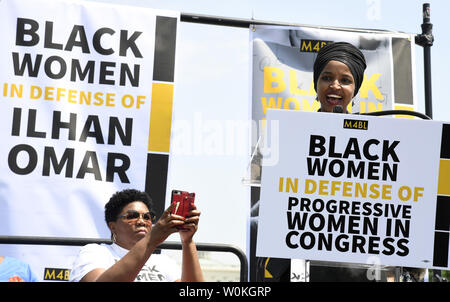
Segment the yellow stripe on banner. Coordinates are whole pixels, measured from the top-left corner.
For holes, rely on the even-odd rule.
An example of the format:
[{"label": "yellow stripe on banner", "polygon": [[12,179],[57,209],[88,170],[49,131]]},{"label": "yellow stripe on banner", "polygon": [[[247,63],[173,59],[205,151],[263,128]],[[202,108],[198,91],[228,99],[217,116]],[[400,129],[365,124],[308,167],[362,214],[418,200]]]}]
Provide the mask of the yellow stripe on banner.
[{"label": "yellow stripe on banner", "polygon": [[150,125],[149,134],[148,151],[165,152],[169,152],[170,148],[171,126],[172,120],[173,98],[174,84],[160,83],[152,83],[152,98],[151,102]]},{"label": "yellow stripe on banner", "polygon": [[[414,109],[415,108],[405,105],[395,105],[395,110],[406,110],[413,111]],[[401,115],[395,115],[396,118],[414,118],[414,116],[409,115],[405,115],[399,114]]]},{"label": "yellow stripe on banner", "polygon": [[450,160],[440,159],[439,169],[438,190],[438,195],[450,195]]},{"label": "yellow stripe on banner", "polygon": [[267,258],[265,262],[264,271],[264,277],[267,278],[273,278],[273,276],[267,269],[268,261],[269,263],[270,258]]}]

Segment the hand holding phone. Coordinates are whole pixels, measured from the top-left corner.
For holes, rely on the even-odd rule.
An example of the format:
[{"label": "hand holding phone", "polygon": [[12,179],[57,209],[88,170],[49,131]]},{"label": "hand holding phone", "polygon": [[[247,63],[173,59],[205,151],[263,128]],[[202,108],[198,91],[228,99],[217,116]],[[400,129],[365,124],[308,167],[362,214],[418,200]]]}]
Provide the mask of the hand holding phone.
[{"label": "hand holding phone", "polygon": [[[171,204],[173,205],[172,208],[171,214],[182,216],[184,218],[186,218],[189,214],[193,207],[195,198],[195,193],[191,193],[184,191],[176,190],[172,190]],[[179,226],[178,229],[183,229],[183,226]]]}]

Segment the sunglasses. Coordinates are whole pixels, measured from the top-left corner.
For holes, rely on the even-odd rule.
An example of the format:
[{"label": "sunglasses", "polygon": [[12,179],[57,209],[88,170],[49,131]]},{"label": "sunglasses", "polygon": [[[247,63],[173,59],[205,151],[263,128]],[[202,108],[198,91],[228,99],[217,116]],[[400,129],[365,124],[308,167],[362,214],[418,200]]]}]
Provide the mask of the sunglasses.
[{"label": "sunglasses", "polygon": [[155,214],[151,212],[141,213],[137,211],[133,210],[130,210],[125,213],[125,214],[118,216],[118,218],[122,218],[128,221],[138,220],[140,218],[147,222],[153,222],[153,221],[155,218]]}]

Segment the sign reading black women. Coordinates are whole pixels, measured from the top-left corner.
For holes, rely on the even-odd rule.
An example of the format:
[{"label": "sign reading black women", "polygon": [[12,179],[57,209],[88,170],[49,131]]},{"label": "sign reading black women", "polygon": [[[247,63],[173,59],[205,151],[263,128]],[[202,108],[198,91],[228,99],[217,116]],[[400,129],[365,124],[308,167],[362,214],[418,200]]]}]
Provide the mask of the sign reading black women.
[{"label": "sign reading black women", "polygon": [[[277,163],[264,166],[261,185],[261,199],[257,243],[257,255],[267,257],[293,258],[366,264],[370,258],[377,257],[379,264],[384,265],[448,269],[449,262],[450,191],[448,185],[450,181],[450,125],[441,122],[338,114],[318,113],[270,109],[268,113],[268,131],[272,136],[274,131],[279,138],[279,154]],[[277,127],[272,127],[271,121],[277,121]]]},{"label": "sign reading black women", "polygon": [[[5,0],[0,2],[2,44],[0,48],[0,104],[2,117],[0,121],[2,147],[0,151],[1,184],[0,197],[0,234],[8,235],[106,238],[110,235],[103,218],[104,205],[115,191],[132,187],[148,192],[155,201],[157,213],[164,208],[168,172],[174,86],[176,36],[179,19],[179,13],[90,2],[38,0]],[[40,222],[31,226],[23,221],[24,216],[28,222]]]}]

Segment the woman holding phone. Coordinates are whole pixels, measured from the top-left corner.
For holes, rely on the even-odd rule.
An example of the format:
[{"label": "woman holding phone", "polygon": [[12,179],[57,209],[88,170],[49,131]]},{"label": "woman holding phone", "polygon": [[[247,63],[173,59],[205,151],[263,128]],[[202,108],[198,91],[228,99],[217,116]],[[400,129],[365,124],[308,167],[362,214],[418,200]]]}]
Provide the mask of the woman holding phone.
[{"label": "woman holding phone", "polygon": [[[113,245],[99,244],[89,244],[83,247],[75,261],[70,276],[70,281],[85,281],[89,282],[122,281],[128,282],[135,281],[203,281],[203,274],[199,263],[196,246],[193,240],[193,236],[197,232],[200,213],[194,204],[186,218],[171,213],[173,205],[169,206],[155,223],[151,199],[147,193],[132,189],[127,189],[114,194],[105,206],[105,220],[111,232],[113,241]],[[181,272],[170,258],[161,254],[153,254],[158,245],[165,241],[168,236],[175,232],[179,232],[182,245],[182,265]],[[183,225],[183,229],[178,228]]]}]

